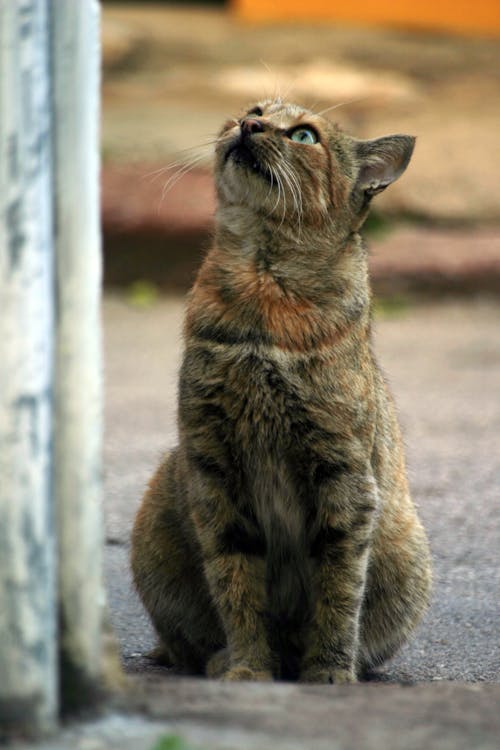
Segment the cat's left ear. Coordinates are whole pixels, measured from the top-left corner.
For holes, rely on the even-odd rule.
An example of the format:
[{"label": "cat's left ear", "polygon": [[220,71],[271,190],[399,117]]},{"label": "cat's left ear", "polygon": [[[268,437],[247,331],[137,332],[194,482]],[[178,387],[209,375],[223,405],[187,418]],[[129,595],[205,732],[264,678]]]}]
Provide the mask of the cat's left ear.
[{"label": "cat's left ear", "polygon": [[415,137],[407,135],[389,135],[378,139],[363,141],[355,140],[355,150],[359,167],[356,188],[364,193],[368,199],[382,191],[400,177],[407,167],[412,155],[415,144]]}]

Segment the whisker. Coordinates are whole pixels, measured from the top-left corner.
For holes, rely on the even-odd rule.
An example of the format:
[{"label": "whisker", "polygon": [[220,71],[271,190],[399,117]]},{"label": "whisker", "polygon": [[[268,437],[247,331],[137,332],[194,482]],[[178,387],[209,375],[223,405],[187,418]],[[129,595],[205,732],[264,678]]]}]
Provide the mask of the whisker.
[{"label": "whisker", "polygon": [[178,181],[187,174],[205,157],[199,156],[187,164],[185,164],[182,166],[168,179],[163,187],[161,196],[159,206],[163,201],[168,191],[171,190]]},{"label": "whisker", "polygon": [[275,176],[276,178],[277,185],[278,191],[278,195],[274,206],[273,207],[271,214],[274,214],[281,200],[282,190],[283,188],[281,179],[279,175],[278,168],[276,168]]},{"label": "whisker", "polygon": [[[289,188],[295,205],[295,195],[289,179],[283,169],[281,165],[277,165],[277,169],[281,174]],[[280,228],[284,223],[287,212],[287,207],[285,186],[283,184],[283,208],[281,221],[279,225]]]},{"label": "whisker", "polygon": [[292,78],[290,83],[283,96],[284,100],[288,99],[288,97],[290,93],[299,80],[301,76],[300,72],[293,78]]},{"label": "whisker", "polygon": [[145,174],[141,176],[141,181],[150,177],[157,177],[172,169],[176,167],[182,167],[186,162],[179,160],[177,160],[166,165],[158,169],[151,172]]},{"label": "whisker", "polygon": [[314,108],[318,105],[319,101],[319,100],[316,99],[312,104],[306,104],[306,108],[312,112],[314,112]]},{"label": "whisker", "polygon": [[181,149],[177,153],[183,153],[198,149],[207,147],[216,144],[220,138],[218,136],[214,136],[214,137],[207,141],[200,142],[199,144]]},{"label": "whisker", "polygon": [[274,172],[272,168],[267,164],[265,165],[269,173],[270,177],[270,186],[267,193],[265,200],[266,203],[272,193],[274,186]]},{"label": "whisker", "polygon": [[199,154],[200,158],[209,160],[210,156],[209,148],[220,141],[219,137],[214,137],[206,141],[181,149],[177,150],[177,159],[153,171],[141,175],[140,179],[143,180],[150,178],[156,179],[159,176],[176,167],[181,167],[190,162],[183,158],[184,155],[189,156],[192,151],[196,157],[196,152],[203,152]]},{"label": "whisker", "polygon": [[[269,155],[274,157],[277,181],[278,193],[278,198],[273,208],[273,214],[276,209],[281,197],[282,191],[284,204],[284,214],[286,214],[286,197],[285,182],[292,197],[294,212],[296,213],[299,227],[299,233],[301,230],[303,213],[302,192],[300,186],[300,182],[296,173],[291,165],[285,162],[282,151],[270,143],[269,148]],[[283,216],[280,227],[284,220]],[[282,180],[279,175],[283,178]]]},{"label": "whisker", "polygon": [[303,210],[302,197],[302,193],[299,179],[297,173],[293,168],[292,164],[286,164],[290,177],[293,182],[295,186],[298,198],[298,208],[301,215]]},{"label": "whisker", "polygon": [[288,168],[286,164],[281,164],[280,167],[283,176],[286,184],[290,191],[293,203],[293,209],[297,212],[297,200],[294,186],[291,180]]},{"label": "whisker", "polygon": [[[271,216],[276,210],[281,198],[281,194],[283,187],[283,185],[278,173],[280,161],[283,159],[281,152],[272,144],[268,144],[269,156],[274,157],[275,167],[274,169],[267,160],[267,166],[271,174],[271,178],[276,178],[276,186],[278,190],[278,195],[274,205],[270,213]],[[273,182],[271,182],[271,190],[272,188]]]},{"label": "whisker", "polygon": [[267,99],[276,99],[279,95],[279,86],[277,74],[273,72],[271,68],[263,59],[259,59],[260,64],[266,69],[270,76],[274,78],[274,84],[273,88],[274,94],[270,97],[267,91],[264,92]]},{"label": "whisker", "polygon": [[302,197],[299,183],[291,165],[287,164],[283,164],[282,167],[291,191],[294,205],[294,209],[297,216],[297,220],[299,232],[301,232],[302,206]]},{"label": "whisker", "polygon": [[319,112],[315,113],[318,116],[324,116],[326,113],[341,107],[362,101],[367,99],[367,96],[361,97],[349,100],[330,106]]},{"label": "whisker", "polygon": [[164,186],[164,190],[167,190],[170,184],[175,182],[184,174],[192,170],[204,157],[199,155],[198,157],[194,158],[189,162],[182,165],[166,182]]},{"label": "whisker", "polygon": [[[149,178],[153,178],[153,181],[159,176],[176,167],[182,168],[184,166],[191,163],[191,160],[185,161],[187,160],[179,158],[151,172],[141,175],[140,179],[143,180]],[[208,153],[206,152],[195,156],[196,161],[200,161],[208,157]],[[199,150],[205,147],[206,144],[203,145],[189,148],[189,150]],[[188,149],[183,150],[187,151]]]},{"label": "whisker", "polygon": [[292,179],[296,188],[298,199],[297,211],[298,213],[297,221],[298,225],[298,232],[300,236],[302,229],[303,210],[303,206],[302,193],[300,183],[298,176],[296,172],[290,164],[289,166],[290,178]]}]

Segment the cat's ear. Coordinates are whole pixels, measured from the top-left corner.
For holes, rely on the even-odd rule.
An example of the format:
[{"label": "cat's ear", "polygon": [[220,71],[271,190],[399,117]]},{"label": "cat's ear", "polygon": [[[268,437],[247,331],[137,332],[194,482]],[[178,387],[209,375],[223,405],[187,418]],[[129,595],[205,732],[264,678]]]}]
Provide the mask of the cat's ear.
[{"label": "cat's ear", "polygon": [[357,189],[363,192],[368,199],[382,191],[400,177],[407,167],[413,152],[416,138],[408,135],[390,135],[376,139],[364,141],[358,140],[354,141],[359,170],[356,185]]}]

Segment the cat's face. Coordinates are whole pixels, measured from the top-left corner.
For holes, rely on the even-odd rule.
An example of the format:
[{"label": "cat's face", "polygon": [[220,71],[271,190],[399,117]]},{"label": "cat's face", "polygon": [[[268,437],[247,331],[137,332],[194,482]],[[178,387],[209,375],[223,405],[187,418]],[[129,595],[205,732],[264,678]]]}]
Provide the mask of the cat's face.
[{"label": "cat's face", "polygon": [[225,205],[242,205],[286,223],[318,225],[334,220],[354,226],[360,223],[366,214],[370,198],[400,176],[408,164],[415,140],[409,136],[390,136],[372,141],[359,141],[349,137],[327,119],[297,105],[274,100],[261,102],[248,110],[244,115],[225,124],[219,135],[216,148],[216,182],[220,201]]}]

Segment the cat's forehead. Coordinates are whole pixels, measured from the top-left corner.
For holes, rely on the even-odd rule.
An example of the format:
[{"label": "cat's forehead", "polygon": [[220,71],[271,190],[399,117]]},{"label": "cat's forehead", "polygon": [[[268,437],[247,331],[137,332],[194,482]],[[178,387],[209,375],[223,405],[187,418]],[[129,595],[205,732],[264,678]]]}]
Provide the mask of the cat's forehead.
[{"label": "cat's forehead", "polygon": [[279,99],[272,99],[259,102],[249,109],[249,112],[261,110],[263,116],[267,118],[277,126],[281,128],[288,128],[293,126],[302,122],[307,122],[329,128],[335,128],[334,124],[314,113],[310,110],[300,105],[289,102],[285,102]]},{"label": "cat's forehead", "polygon": [[294,103],[284,102],[280,100],[267,100],[269,101],[262,102],[260,106],[262,107],[263,113],[269,116],[277,116],[291,119],[295,119],[311,113],[310,111]]}]

